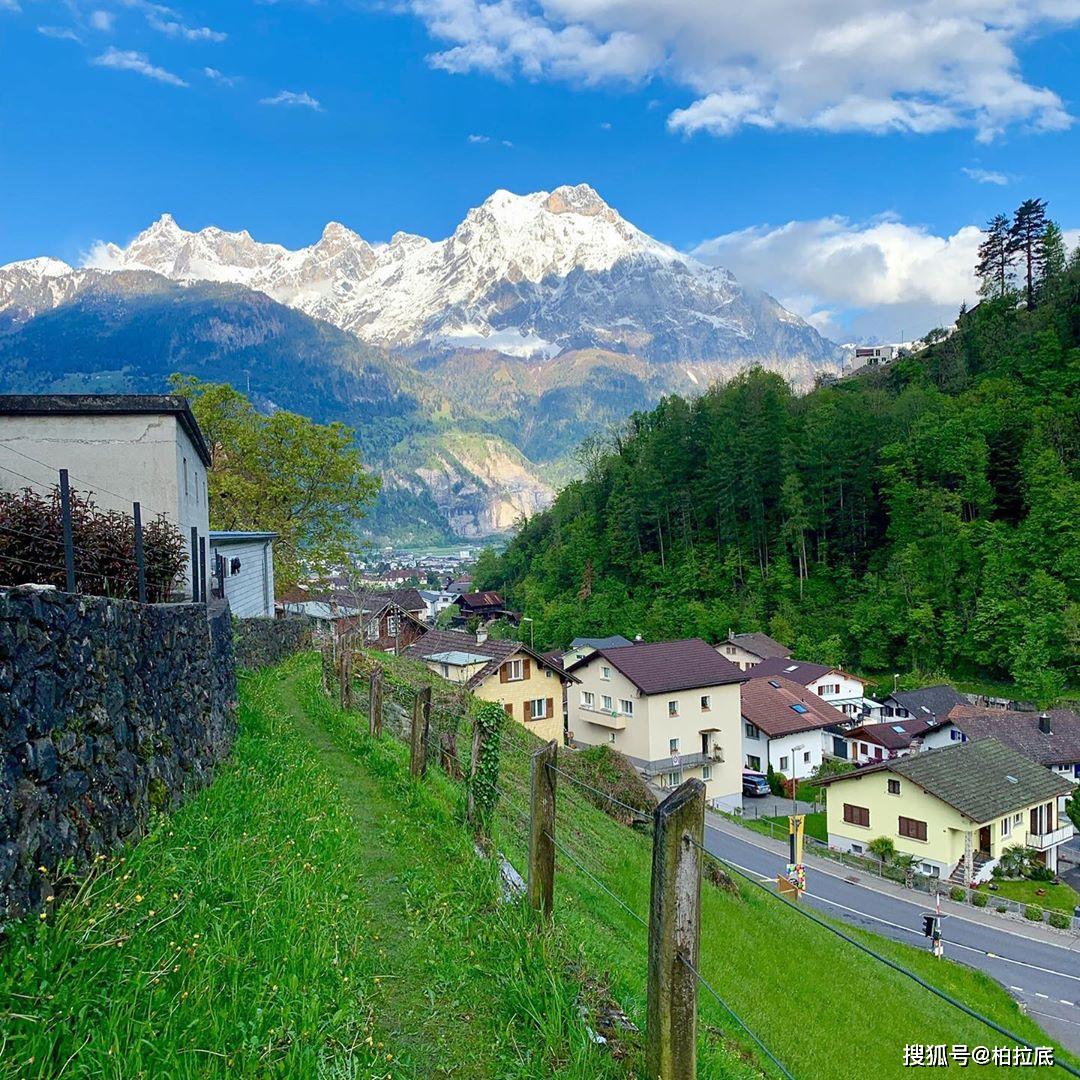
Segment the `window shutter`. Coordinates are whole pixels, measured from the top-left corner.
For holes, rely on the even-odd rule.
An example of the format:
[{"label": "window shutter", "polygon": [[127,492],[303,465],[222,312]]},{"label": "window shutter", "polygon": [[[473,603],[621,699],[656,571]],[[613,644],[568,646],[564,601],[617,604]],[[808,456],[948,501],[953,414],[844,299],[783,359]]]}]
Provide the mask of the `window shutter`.
[{"label": "window shutter", "polygon": [[500,683],[506,683],[509,678],[508,668],[506,664],[500,665]]},{"label": "window shutter", "polygon": [[1038,809],[1033,807],[1030,811],[1030,827],[1029,831],[1034,835],[1038,835]]},{"label": "window shutter", "polygon": [[513,707],[511,703],[505,703],[504,706],[504,710],[508,718],[513,719]]},{"label": "window shutter", "polygon": [[527,723],[531,718],[531,705],[529,701],[522,702],[523,712],[523,718]]},{"label": "window shutter", "polygon": [[530,678],[531,664],[529,657],[525,657],[523,660],[523,677],[526,681]]},{"label": "window shutter", "polygon": [[546,700],[545,718],[552,718],[554,715],[553,698],[549,697]]}]

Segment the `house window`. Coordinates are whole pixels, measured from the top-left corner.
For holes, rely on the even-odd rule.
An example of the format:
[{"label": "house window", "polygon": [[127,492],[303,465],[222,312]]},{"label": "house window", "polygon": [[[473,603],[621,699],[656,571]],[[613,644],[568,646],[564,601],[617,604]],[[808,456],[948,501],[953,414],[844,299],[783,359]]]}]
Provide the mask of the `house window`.
[{"label": "house window", "polygon": [[608,695],[602,695],[602,706],[604,710],[609,712],[613,711],[613,704],[612,697]]},{"label": "house window", "polygon": [[376,640],[379,635],[379,630],[377,620],[370,620],[367,625],[366,630],[366,635],[369,640]]},{"label": "house window", "polygon": [[673,718],[679,716],[679,704],[677,700],[670,700],[668,703],[668,716]]},{"label": "house window", "polygon": [[189,494],[189,481],[188,462],[186,456],[182,460],[184,493],[185,499]]},{"label": "house window", "polygon": [[670,738],[669,741],[669,752],[673,754],[677,753],[679,749],[679,738]]},{"label": "house window", "polygon": [[898,832],[899,836],[923,841],[927,841],[927,822],[900,816],[898,819]]},{"label": "house window", "polygon": [[703,695],[700,699],[700,705],[701,711],[706,712],[711,711],[711,695]]},{"label": "house window", "polygon": [[611,670],[609,666],[601,666],[601,679],[605,681],[610,681],[611,675]]},{"label": "house window", "polygon": [[506,665],[507,675],[508,681],[520,681],[524,678],[523,671],[523,662],[521,658],[508,661]]},{"label": "house window", "polygon": [[1000,829],[1002,839],[1009,837],[1011,835],[1012,827],[1012,823],[1009,817],[1002,818]]},{"label": "house window", "polygon": [[703,781],[707,782],[711,779],[712,775],[712,771],[711,766],[705,764],[702,768],[702,773],[701,777]]},{"label": "house window", "polygon": [[755,772],[761,772],[761,759],[757,756],[747,755],[746,760],[746,766],[748,770]]},{"label": "house window", "polygon": [[733,646],[725,646],[725,650],[728,655],[735,655],[737,649]]},{"label": "house window", "polygon": [[808,751],[803,751],[803,763],[805,764],[811,762],[811,753]]},{"label": "house window", "polygon": [[531,700],[530,704],[531,720],[539,720],[547,718],[546,707],[546,699],[541,698]]},{"label": "house window", "polygon": [[889,794],[896,795],[901,795],[901,785],[899,779],[887,779],[887,790]]},{"label": "house window", "polygon": [[619,706],[622,713],[627,716],[632,716],[634,711],[632,699],[620,699]]},{"label": "house window", "polygon": [[845,803],[843,806],[843,818],[844,822],[862,827],[870,828],[870,813],[868,808]]},{"label": "house window", "polygon": [[879,760],[883,758],[883,748],[879,746],[875,746],[874,751],[875,757]]},{"label": "house window", "polygon": [[779,760],[779,770],[785,773],[788,769],[788,756],[781,756]]},{"label": "house window", "polygon": [[1023,817],[1022,813],[1016,813],[1013,818],[1013,824],[1018,826],[1022,823]]},{"label": "house window", "polygon": [[962,742],[966,740],[966,736],[961,732],[955,728],[950,729],[950,737],[953,742]]},{"label": "house window", "polygon": [[860,746],[862,755],[867,756],[869,752],[868,749],[868,745],[865,743],[861,743]]},{"label": "house window", "polygon": [[796,713],[801,715],[806,713],[809,711],[806,705],[799,703],[788,706]]},{"label": "house window", "polygon": [[744,722],[744,732],[746,737],[752,739],[758,739],[759,735],[757,727],[752,722]]},{"label": "house window", "polygon": [[582,691],[582,706],[590,709],[594,708],[595,702],[595,696],[593,692],[587,691]]},{"label": "house window", "polygon": [[551,669],[549,668],[550,669],[545,669],[545,677],[550,679],[551,678],[553,673]]},{"label": "house window", "polygon": [[682,771],[672,771],[664,775],[664,781],[663,786],[667,788],[675,788],[682,784]]},{"label": "house window", "polygon": [[609,735],[609,742],[612,744],[616,742],[616,733],[612,731]]}]

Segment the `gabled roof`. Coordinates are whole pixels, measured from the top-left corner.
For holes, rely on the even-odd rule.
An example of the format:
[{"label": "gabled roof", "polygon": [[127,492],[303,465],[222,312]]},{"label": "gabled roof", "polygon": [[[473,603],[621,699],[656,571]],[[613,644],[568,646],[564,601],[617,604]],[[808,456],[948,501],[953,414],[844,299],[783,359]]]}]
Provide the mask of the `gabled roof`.
[{"label": "gabled roof", "polygon": [[1045,766],[1074,764],[1080,761],[1080,714],[1074,711],[1061,709],[1047,710],[1051,730],[1049,734],[1039,731],[1039,713],[986,709],[965,705],[957,705],[949,713],[949,719],[972,741],[992,737]]},{"label": "gabled roof", "polygon": [[847,732],[847,738],[874,743],[890,750],[897,750],[909,748],[915,739],[920,738],[929,732],[945,729],[952,726],[950,720],[918,717],[910,717],[903,719],[888,719],[881,723],[866,724]]},{"label": "gabled roof", "polygon": [[1074,791],[1070,782],[992,737],[892,759],[819,781],[825,785],[855,780],[874,772],[887,771],[908,779],[922,789],[955,809],[977,825]]},{"label": "gabled roof", "polygon": [[454,602],[463,604],[468,607],[504,607],[504,602],[499,592],[489,591],[469,593],[463,593],[456,596]]},{"label": "gabled roof", "polygon": [[408,587],[377,594],[388,600],[392,601],[405,611],[414,612],[427,610],[427,603],[415,587]]},{"label": "gabled roof", "polygon": [[211,464],[211,456],[200,428],[186,398],[172,395],[75,394],[57,395],[0,395],[0,415],[41,416],[45,415],[68,416],[95,415],[173,415],[192,443],[204,465],[209,468]]},{"label": "gabled roof", "polygon": [[497,671],[504,662],[519,654],[528,656],[544,666],[553,670],[562,678],[575,682],[580,680],[568,674],[546,657],[519,641],[487,639],[481,642],[473,635],[452,631],[431,630],[420,640],[407,647],[406,652],[422,659],[433,659],[446,652],[463,652],[488,657],[488,663],[463,684],[469,689],[473,689]]},{"label": "gabled roof", "polygon": [[779,675],[798,683],[805,687],[814,681],[839,669],[827,665],[795,660],[778,656],[764,659],[753,668],[754,677],[765,675]]},{"label": "gabled roof", "polygon": [[771,738],[817,729],[845,722],[848,718],[837,709],[798,683],[781,676],[757,676],[755,667],[741,689],[741,713],[744,719],[753,724]]},{"label": "gabled roof", "polygon": [[612,648],[633,645],[631,641],[620,635],[612,635],[605,637],[576,637],[572,640],[570,648],[590,647],[594,649]]},{"label": "gabled roof", "polygon": [[886,700],[893,700],[914,716],[925,716],[934,715],[944,719],[954,706],[968,704],[967,698],[951,686],[946,684],[940,684],[909,691],[895,691]]},{"label": "gabled roof", "polygon": [[791,657],[791,650],[766,634],[761,632],[750,632],[739,634],[729,634],[728,641],[763,659]]},{"label": "gabled roof", "polygon": [[209,534],[210,543],[262,542],[274,539],[279,535],[275,532],[239,531],[219,530],[211,530]]},{"label": "gabled roof", "polygon": [[717,653],[713,647],[699,637],[659,643],[635,643],[630,646],[599,649],[565,669],[570,672],[595,662],[601,657],[633,683],[642,693],[647,695],[714,686],[745,681],[749,677]]}]

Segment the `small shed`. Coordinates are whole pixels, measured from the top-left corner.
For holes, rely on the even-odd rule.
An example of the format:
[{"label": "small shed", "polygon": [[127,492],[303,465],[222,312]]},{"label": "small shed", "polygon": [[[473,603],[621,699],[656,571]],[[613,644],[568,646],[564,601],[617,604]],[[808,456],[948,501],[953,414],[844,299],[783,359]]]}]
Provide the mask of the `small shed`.
[{"label": "small shed", "polygon": [[232,613],[241,618],[274,617],[273,542],[277,534],[270,532],[210,531],[210,560],[214,595],[228,600]]}]

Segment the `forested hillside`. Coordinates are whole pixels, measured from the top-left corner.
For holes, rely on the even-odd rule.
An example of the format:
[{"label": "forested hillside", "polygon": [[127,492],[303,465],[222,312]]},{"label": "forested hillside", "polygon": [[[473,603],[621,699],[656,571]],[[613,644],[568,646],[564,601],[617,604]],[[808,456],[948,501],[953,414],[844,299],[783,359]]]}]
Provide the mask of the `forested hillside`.
[{"label": "forested hillside", "polygon": [[1024,206],[1016,213],[1029,238],[1009,236],[1008,218],[993,222],[982,253],[983,301],[959,317],[955,333],[934,332],[934,345],[894,364],[797,396],[778,375],[755,370],[690,402],[673,396],[604,439],[583,448],[585,478],[564,488],[552,509],[527,521],[502,557],[484,556],[477,577],[479,586],[501,588],[533,618],[537,644],[565,644],[574,634],[640,633],[650,640],[697,633],[715,640],[734,630],[765,629],[805,657],[874,672],[911,671],[1015,680],[1023,695],[1047,702],[1080,680],[1080,252],[1066,262],[1060,233],[1052,223],[1034,232]]}]

